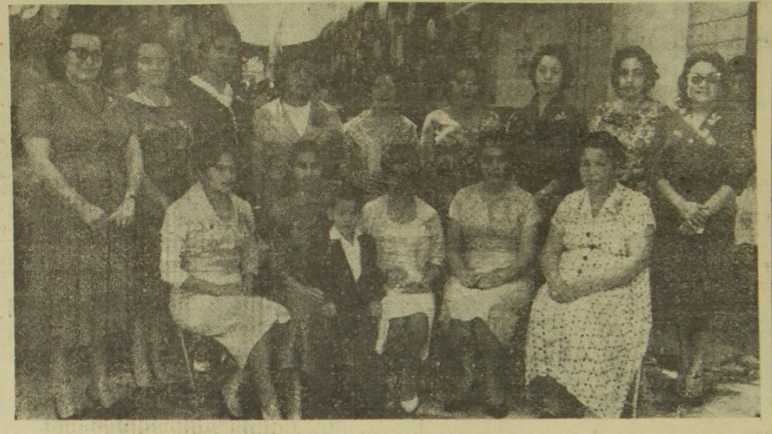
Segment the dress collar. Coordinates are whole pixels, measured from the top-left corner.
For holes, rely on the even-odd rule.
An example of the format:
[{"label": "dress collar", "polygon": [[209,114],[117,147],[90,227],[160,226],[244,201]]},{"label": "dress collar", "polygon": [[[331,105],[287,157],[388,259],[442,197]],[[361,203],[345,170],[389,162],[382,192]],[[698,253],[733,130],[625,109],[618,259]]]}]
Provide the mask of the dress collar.
[{"label": "dress collar", "polygon": [[128,98],[138,103],[146,106],[155,108],[158,107],[167,107],[171,106],[172,102],[171,98],[166,94],[164,98],[163,103],[159,106],[152,100],[143,94],[137,89],[127,95],[127,99]]},{"label": "dress collar", "polygon": [[226,83],[225,89],[222,93],[216,89],[210,84],[198,76],[189,77],[191,82],[209,94],[226,107],[231,108],[234,96],[233,90],[230,84]]},{"label": "dress collar", "polygon": [[353,242],[350,243],[340,232],[337,227],[338,226],[333,225],[329,232],[329,239],[333,241],[338,240],[342,242],[346,242],[348,244],[352,244],[356,243],[361,235],[361,231],[357,228],[355,231]]}]

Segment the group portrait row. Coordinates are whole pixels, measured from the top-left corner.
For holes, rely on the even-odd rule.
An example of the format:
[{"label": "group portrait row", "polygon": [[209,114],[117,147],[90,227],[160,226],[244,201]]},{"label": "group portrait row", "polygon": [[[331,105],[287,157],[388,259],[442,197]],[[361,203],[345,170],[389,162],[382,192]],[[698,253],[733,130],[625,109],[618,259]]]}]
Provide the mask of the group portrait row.
[{"label": "group portrait row", "polygon": [[[658,78],[656,59],[638,45],[619,48],[609,60],[613,95],[592,113],[582,113],[567,95],[575,72],[566,46],[547,43],[532,58],[528,75],[535,91],[532,101],[504,118],[481,102],[480,72],[474,64],[450,64],[447,105],[427,114],[420,125],[405,117],[399,94],[406,78],[383,70],[372,83],[369,108],[347,120],[322,98],[314,62],[296,58],[279,64],[275,98],[258,106],[240,88],[239,30],[226,22],[210,26],[200,45],[201,71],[176,81],[165,40],[141,37],[131,52],[132,89],[124,95],[102,86],[104,39],[84,22],[60,34],[49,78],[14,92],[15,178],[18,261],[27,291],[49,315],[50,381],[57,418],[79,418],[89,410],[76,397],[73,371],[79,351],[86,349],[92,405],[108,409],[120,404],[111,376],[109,341],[118,333],[131,356],[132,378],[139,390],[153,389],[170,374],[160,353],[181,338],[190,375],[221,362],[229,366],[220,397],[230,416],[240,418],[258,413],[265,419],[413,417],[429,396],[453,412],[477,405],[492,417],[504,418],[517,405],[528,405],[538,417],[623,417],[633,413],[646,363],[658,363],[650,350],[652,331],[664,323],[676,328],[678,350],[672,370],[677,372],[679,404],[699,402],[709,388],[702,357],[727,316],[753,317],[757,309],[755,276],[755,210],[738,212],[738,198],[755,188],[755,59],[698,51],[689,55],[678,78],[678,107],[672,108],[650,97]],[[758,341],[747,342],[749,354],[758,353]],[[758,339],[758,323],[747,323]]]}]

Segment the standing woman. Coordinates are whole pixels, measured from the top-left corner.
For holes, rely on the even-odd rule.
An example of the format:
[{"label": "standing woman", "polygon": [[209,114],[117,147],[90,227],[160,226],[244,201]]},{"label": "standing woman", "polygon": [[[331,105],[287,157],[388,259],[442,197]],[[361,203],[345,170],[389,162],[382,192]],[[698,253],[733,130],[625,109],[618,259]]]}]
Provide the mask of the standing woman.
[{"label": "standing woman", "polygon": [[57,417],[74,418],[83,410],[76,405],[72,387],[77,349],[85,347],[88,351],[91,368],[91,380],[100,406],[111,407],[116,401],[116,393],[110,386],[105,345],[107,337],[130,327],[133,289],[130,273],[130,226],[134,217],[135,200],[141,183],[142,161],[139,144],[135,137],[130,137],[109,114],[113,99],[98,82],[103,56],[101,37],[95,30],[73,29],[62,38],[61,65],[63,69],[62,80],[49,83],[30,93],[19,106],[19,132],[32,166],[47,187],[38,199],[38,214],[31,247],[31,288],[49,301],[52,356],[52,374],[55,392]]},{"label": "standing woman", "polygon": [[614,99],[600,106],[590,121],[590,131],[606,131],[618,138],[627,149],[627,165],[622,172],[620,180],[624,185],[648,195],[650,191],[648,187],[648,178],[645,172],[646,162],[650,155],[652,142],[661,129],[661,119],[668,109],[664,104],[651,98],[650,93],[659,77],[656,65],[647,51],[637,45],[617,50],[612,61],[611,83],[615,94]]},{"label": "standing woman", "polygon": [[526,376],[533,398],[545,417],[582,417],[619,418],[647,348],[651,325],[650,292],[648,261],[655,224],[648,198],[617,183],[618,175],[624,166],[625,149],[614,136],[601,132],[590,134],[586,140],[580,162],[580,178],[585,188],[569,195],[562,201],[552,219],[549,235],[541,256],[542,269],[547,282],[538,292],[531,311],[527,344]]},{"label": "standing woman", "polygon": [[578,186],[575,167],[577,159],[577,150],[586,134],[586,121],[582,113],[567,101],[565,93],[573,79],[574,73],[566,48],[561,45],[547,45],[539,50],[533,57],[530,68],[530,78],[536,92],[529,104],[516,110],[506,123],[506,131],[514,148],[515,157],[519,164],[515,172],[519,174],[518,181],[522,188],[534,195],[545,217],[549,219],[564,195],[572,191]]},{"label": "standing woman", "polygon": [[331,179],[338,178],[342,163],[348,159],[344,146],[342,124],[336,110],[318,98],[318,83],[314,66],[305,60],[294,60],[281,69],[278,84],[281,91],[281,96],[256,110],[253,118],[254,140],[252,148],[250,165],[252,177],[249,181],[252,196],[256,205],[268,211],[277,201],[291,193],[284,182],[284,177],[293,170],[290,160],[293,145],[301,141],[317,143],[324,151],[319,155],[323,157],[323,176]]},{"label": "standing woman", "polygon": [[397,91],[392,75],[384,74],[376,78],[371,90],[372,108],[364,111],[346,123],[343,127],[344,134],[355,156],[349,162],[351,176],[356,184],[364,191],[369,199],[379,196],[385,192],[382,176],[382,159],[393,143],[418,143],[417,126],[406,117],[399,112],[399,106],[397,102]]},{"label": "standing woman", "polygon": [[445,216],[454,194],[461,188],[477,181],[477,164],[474,159],[478,154],[479,140],[483,135],[497,131],[500,127],[500,120],[497,114],[481,104],[480,97],[480,77],[472,68],[464,67],[456,71],[451,84],[451,101],[448,107],[434,111],[428,114],[422,126],[420,144],[424,167],[430,172],[432,179],[427,198],[440,215]]},{"label": "standing woman", "polygon": [[364,206],[362,231],[376,239],[378,268],[386,275],[385,295],[373,313],[380,318],[376,346],[376,351],[384,356],[390,373],[390,380],[403,414],[413,415],[419,406],[418,385],[421,363],[428,355],[429,339],[435,314],[434,292],[441,276],[445,252],[442,226],[437,212],[415,194],[418,153],[412,146],[403,144],[393,146],[384,160],[384,172],[388,189],[386,194]]},{"label": "standing woman", "polygon": [[661,299],[662,315],[677,323],[680,351],[679,375],[684,399],[700,398],[704,390],[703,353],[710,344],[714,317],[731,299],[733,287],[730,250],[733,243],[735,204],[735,196],[747,183],[753,169],[752,118],[733,110],[726,110],[719,103],[722,93],[724,61],[717,53],[698,52],[688,57],[679,80],[679,111],[672,112],[664,121],[662,142],[657,145],[650,169],[655,190],[654,203],[659,229],[656,241],[655,270],[657,278],[656,295]]},{"label": "standing woman", "polygon": [[136,264],[140,299],[138,303],[141,308],[135,319],[133,344],[134,380],[140,388],[152,387],[154,378],[162,383],[168,381],[169,371],[163,365],[162,358],[164,333],[171,333],[168,311],[169,288],[161,281],[158,266],[160,254],[160,232],[165,212],[169,205],[181,197],[192,185],[192,170],[190,164],[190,150],[192,135],[185,115],[187,108],[182,106],[177,99],[172,99],[167,92],[167,81],[170,74],[169,54],[165,46],[157,40],[148,39],[139,43],[135,48],[131,70],[138,83],[137,88],[116,104],[117,114],[128,121],[141,146],[144,166],[144,174],[141,191],[137,200],[137,222],[136,226],[137,260]]},{"label": "standing woman", "polygon": [[451,410],[463,403],[474,379],[475,355],[479,353],[483,367],[483,381],[486,393],[487,411],[498,418],[506,415],[502,374],[505,370],[504,362],[518,321],[527,310],[534,292],[533,269],[536,252],[536,237],[541,216],[536,203],[531,194],[524,191],[511,179],[509,146],[504,141],[495,139],[484,143],[479,160],[484,181],[462,189],[457,193],[450,207],[448,233],[448,257],[452,275],[445,288],[443,315],[449,319],[448,332],[462,362],[464,372],[454,401],[447,403]]}]

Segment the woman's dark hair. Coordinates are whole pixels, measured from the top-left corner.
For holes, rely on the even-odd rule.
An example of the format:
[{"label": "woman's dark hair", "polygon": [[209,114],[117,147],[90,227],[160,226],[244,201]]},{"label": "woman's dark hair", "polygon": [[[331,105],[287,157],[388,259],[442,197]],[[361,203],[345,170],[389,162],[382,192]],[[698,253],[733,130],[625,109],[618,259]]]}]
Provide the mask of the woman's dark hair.
[{"label": "woman's dark hair", "polygon": [[510,178],[513,174],[514,164],[515,162],[513,148],[503,131],[494,131],[482,135],[479,140],[479,145],[476,149],[475,156],[476,168],[479,172],[480,170],[482,159],[482,155],[485,150],[490,148],[494,148],[502,151],[503,157],[507,165],[506,176]]},{"label": "woman's dark hair", "polygon": [[627,157],[626,150],[624,146],[616,137],[604,131],[589,133],[586,138],[582,143],[581,148],[581,153],[578,155],[583,155],[587,149],[599,149],[604,151],[609,157],[614,165],[615,168],[619,169],[625,166]]},{"label": "woman's dark hair", "polygon": [[363,208],[364,203],[362,194],[360,190],[350,183],[346,182],[340,184],[335,188],[333,190],[330,205],[331,208],[336,206],[339,201],[350,201],[354,203],[356,208],[359,209]]},{"label": "woman's dark hair", "polygon": [[210,23],[203,28],[200,34],[201,37],[199,45],[199,49],[204,50],[208,50],[210,45],[219,38],[231,38],[237,41],[237,43],[241,43],[241,35],[238,29],[233,24],[219,20],[216,22]]},{"label": "woman's dark hair", "polygon": [[195,143],[192,149],[192,154],[195,170],[196,168],[197,173],[202,174],[211,168],[217,165],[223,155],[230,155],[235,158],[233,150],[228,147],[210,140]]},{"label": "woman's dark hair", "polygon": [[611,84],[615,91],[619,88],[619,78],[621,66],[624,61],[631,58],[637,59],[643,67],[646,78],[644,93],[648,94],[655,85],[660,76],[657,71],[657,66],[654,62],[650,54],[640,46],[629,46],[617,50],[612,60]]},{"label": "woman's dark hair", "polygon": [[[723,76],[726,68],[724,59],[719,53],[700,51],[689,56],[685,62],[681,73],[678,79],[678,96],[677,105],[687,110],[691,110],[691,102],[688,97],[687,89],[688,85],[688,75],[693,66],[698,63],[705,62],[711,64]],[[723,77],[721,83],[723,84]]]},{"label": "woman's dark hair", "polygon": [[287,79],[292,73],[304,71],[313,77],[314,87],[319,88],[319,79],[315,66],[309,61],[304,59],[297,58],[290,60],[277,70],[277,86],[281,89],[285,86]]},{"label": "woman's dark hair", "polygon": [[[96,24],[89,20],[85,22],[75,22],[77,19],[71,18],[66,25],[61,28],[58,35],[53,57],[49,66],[50,71],[53,77],[57,79],[65,79],[65,73],[64,58],[70,49],[73,36],[79,34],[94,36],[98,37],[102,45],[103,59],[105,52],[105,44],[103,31],[98,28]],[[103,61],[102,68],[99,79],[103,78],[106,62]]]},{"label": "woman's dark hair", "polygon": [[573,80],[575,72],[569,58],[569,53],[565,45],[559,44],[549,44],[540,48],[534,55],[531,61],[528,75],[534,88],[537,89],[536,76],[536,72],[542,59],[547,56],[555,57],[560,62],[562,69],[561,83],[559,88],[559,92],[563,92],[569,87]]}]

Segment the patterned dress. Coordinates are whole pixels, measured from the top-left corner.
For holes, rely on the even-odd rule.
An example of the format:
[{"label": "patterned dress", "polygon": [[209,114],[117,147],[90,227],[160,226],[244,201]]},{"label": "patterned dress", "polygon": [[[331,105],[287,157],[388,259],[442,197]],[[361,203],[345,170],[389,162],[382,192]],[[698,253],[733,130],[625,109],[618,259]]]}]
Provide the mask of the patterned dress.
[{"label": "patterned dress", "polygon": [[645,172],[647,161],[650,156],[652,143],[657,136],[662,125],[662,117],[668,110],[664,104],[653,100],[646,100],[638,111],[632,113],[622,112],[619,101],[610,101],[600,106],[590,121],[589,126],[590,131],[605,131],[616,137],[627,148],[627,163],[621,175],[620,182],[632,189],[649,195],[648,178]]},{"label": "patterned dress", "polygon": [[[382,315],[380,320],[376,350],[382,354],[387,339],[390,319],[409,316],[422,313],[426,315],[431,329],[435,312],[434,295],[431,293],[403,294],[401,288],[404,284],[423,280],[430,264],[441,266],[445,256],[443,232],[437,212],[422,200],[416,198],[416,217],[409,223],[396,223],[390,219],[387,212],[387,196],[382,196],[364,206],[362,231],[375,238],[377,246],[377,257],[378,267],[387,276],[386,295],[382,300]],[[422,358],[427,358],[429,345],[428,338],[422,353]]]},{"label": "patterned dress", "polygon": [[[89,228],[67,203],[41,183],[31,199],[29,228],[30,242],[28,254],[30,302],[40,311],[52,315],[44,324],[58,346],[70,348],[95,344],[112,334],[128,330],[133,313],[134,300],[131,237],[134,227],[120,228],[111,223]],[[125,150],[130,131],[128,124],[111,110],[116,100],[103,89],[97,88],[95,101],[86,100],[70,83],[52,82],[30,91],[18,107],[20,139],[37,138],[49,139],[50,145],[50,161],[61,173],[67,183],[89,202],[103,209],[107,215],[113,214],[122,201],[126,190],[127,171]]]},{"label": "patterned dress", "polygon": [[[161,232],[161,249],[160,272],[162,279],[173,287],[169,307],[172,317],[177,324],[193,333],[214,338],[224,346],[240,366],[245,366],[251,350],[275,323],[284,323],[290,320],[290,314],[284,307],[264,298],[250,295],[250,289],[242,287],[242,274],[257,272],[258,262],[256,256],[257,248],[254,236],[254,220],[250,204],[231,194],[235,213],[229,218],[223,221],[213,209],[201,184],[197,183],[181,198],[168,208]],[[189,276],[218,285],[223,293],[215,295],[186,292],[181,286]]]},{"label": "patterned dress", "polygon": [[430,190],[427,194],[427,198],[442,216],[446,216],[451,201],[456,192],[463,187],[477,182],[479,177],[477,173],[478,164],[476,160],[480,138],[486,134],[497,131],[500,127],[500,117],[494,112],[488,110],[470,122],[463,123],[453,118],[446,110],[435,110],[427,115],[421,130],[420,144],[426,168],[431,174]]},{"label": "patterned dress", "polygon": [[[537,204],[531,195],[513,184],[493,200],[487,201],[481,190],[481,183],[460,190],[451,204],[449,218],[461,226],[463,233],[465,262],[473,272],[483,273],[509,266],[517,259],[514,250],[518,247],[523,233],[528,230],[535,230],[541,219]],[[483,290],[465,287],[456,277],[451,277],[445,286],[444,313],[447,317],[464,321],[470,321],[476,318],[482,319],[505,347],[510,344],[515,325],[530,301],[534,286],[531,275],[498,287]]]},{"label": "patterned dress", "polygon": [[[651,321],[649,272],[645,270],[626,285],[613,289],[592,294],[568,303],[558,303],[550,297],[547,284],[540,289],[534,301],[530,318],[526,353],[526,377],[529,382],[538,377],[551,377],[561,384],[586,407],[604,419],[620,417],[633,377],[639,369],[648,344]],[[570,283],[581,277],[601,276],[611,271],[626,259],[629,239],[654,226],[654,219],[647,197],[618,184],[599,213],[593,218],[589,198],[585,190],[570,194],[560,204],[552,220],[552,229],[562,231],[565,250],[561,256],[559,266],[561,277]]]}]

